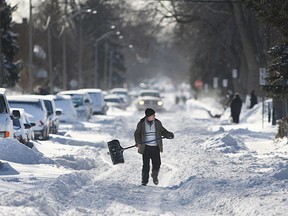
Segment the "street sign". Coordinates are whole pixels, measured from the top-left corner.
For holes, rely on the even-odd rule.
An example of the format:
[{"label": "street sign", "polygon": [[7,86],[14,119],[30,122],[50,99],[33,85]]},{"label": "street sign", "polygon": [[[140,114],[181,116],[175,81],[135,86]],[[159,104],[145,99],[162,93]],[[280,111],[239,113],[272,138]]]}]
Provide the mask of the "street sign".
[{"label": "street sign", "polygon": [[227,86],[228,88],[228,80],[227,79],[223,79],[222,82],[222,86],[226,88]]},{"label": "street sign", "polygon": [[237,78],[238,74],[238,73],[237,69],[233,69],[232,72],[232,76],[233,78]]},{"label": "street sign", "polygon": [[266,80],[265,79],[267,76],[266,68],[259,68],[259,84],[262,85],[266,85]]},{"label": "street sign", "polygon": [[218,77],[214,77],[213,80],[213,88],[218,88]]}]

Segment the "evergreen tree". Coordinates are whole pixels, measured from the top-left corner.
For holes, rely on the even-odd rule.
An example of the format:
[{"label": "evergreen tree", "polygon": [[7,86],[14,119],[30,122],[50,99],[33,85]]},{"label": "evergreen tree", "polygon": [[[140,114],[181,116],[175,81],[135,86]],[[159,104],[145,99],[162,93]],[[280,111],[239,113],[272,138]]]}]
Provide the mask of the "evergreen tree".
[{"label": "evergreen tree", "polygon": [[1,84],[4,86],[14,86],[19,79],[19,76],[21,68],[22,67],[20,63],[17,63],[13,62],[14,57],[17,53],[19,49],[19,48],[16,41],[17,37],[17,35],[10,31],[11,27],[12,17],[12,12],[16,10],[16,6],[12,7],[11,6],[7,4],[5,0],[0,0],[0,16],[1,24],[0,22],[1,38],[1,45],[2,61],[1,63],[4,76],[1,78],[3,79]]},{"label": "evergreen tree", "polygon": [[267,76],[268,85],[263,86],[263,90],[270,96],[275,98],[276,97],[282,98],[288,95],[287,85],[288,85],[288,0],[276,0],[278,1],[264,0],[259,1],[257,0],[245,0],[248,6],[254,9],[261,20],[268,25],[273,28],[280,33],[283,37],[281,42],[277,45],[271,48],[268,52],[270,59],[270,63],[268,66],[268,78]]}]

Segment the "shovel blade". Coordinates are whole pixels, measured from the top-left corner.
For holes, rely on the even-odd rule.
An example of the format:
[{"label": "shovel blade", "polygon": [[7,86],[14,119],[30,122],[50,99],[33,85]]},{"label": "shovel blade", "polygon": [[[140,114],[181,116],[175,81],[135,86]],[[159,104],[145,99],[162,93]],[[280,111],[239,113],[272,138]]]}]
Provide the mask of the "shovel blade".
[{"label": "shovel blade", "polygon": [[110,141],[108,143],[108,147],[111,158],[113,165],[120,163],[124,163],[123,150],[123,149],[120,144],[119,140],[115,140],[117,139]]}]

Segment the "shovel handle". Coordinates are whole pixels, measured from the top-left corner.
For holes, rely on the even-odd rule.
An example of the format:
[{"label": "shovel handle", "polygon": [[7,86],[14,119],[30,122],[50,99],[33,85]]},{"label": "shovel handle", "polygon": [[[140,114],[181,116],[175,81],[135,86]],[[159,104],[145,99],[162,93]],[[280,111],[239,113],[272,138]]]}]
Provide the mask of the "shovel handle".
[{"label": "shovel handle", "polygon": [[[141,143],[142,144],[144,144],[152,142],[160,139],[164,139],[166,137],[162,137],[152,140]],[[129,147],[122,148],[122,152],[123,151],[127,149],[129,149],[137,146],[133,145],[131,146],[127,146]]]},{"label": "shovel handle", "polygon": [[134,145],[130,146],[127,147],[123,148],[122,147],[122,151],[123,151],[130,148],[137,147]]}]

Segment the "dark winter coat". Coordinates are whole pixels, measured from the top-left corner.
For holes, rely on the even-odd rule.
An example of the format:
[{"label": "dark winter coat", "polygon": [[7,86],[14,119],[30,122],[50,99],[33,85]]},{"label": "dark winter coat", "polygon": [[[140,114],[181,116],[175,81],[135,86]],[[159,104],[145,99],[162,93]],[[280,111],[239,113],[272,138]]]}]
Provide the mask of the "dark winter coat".
[{"label": "dark winter coat", "polygon": [[239,95],[235,95],[234,99],[232,101],[230,106],[231,110],[232,117],[234,114],[238,115],[240,114],[242,106],[242,102],[243,104],[241,97],[240,99]]},{"label": "dark winter coat", "polygon": [[[139,154],[143,154],[145,149],[145,144],[142,144],[146,141],[145,139],[146,135],[145,134],[145,121],[146,117],[144,117],[138,122],[137,127],[134,133],[135,143],[137,144],[141,144],[141,145],[138,150]],[[163,152],[163,144],[162,139],[157,139],[159,138],[162,136],[166,137],[172,132],[167,131],[163,126],[160,120],[156,119],[153,121],[155,122],[156,138],[156,142],[160,150],[160,152]]]},{"label": "dark winter coat", "polygon": [[254,91],[251,92],[250,103],[250,108],[253,108],[255,104],[256,105],[258,102],[257,97],[254,92]]}]

